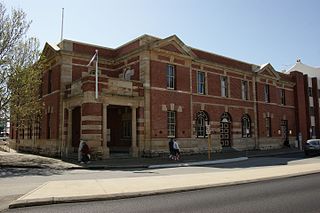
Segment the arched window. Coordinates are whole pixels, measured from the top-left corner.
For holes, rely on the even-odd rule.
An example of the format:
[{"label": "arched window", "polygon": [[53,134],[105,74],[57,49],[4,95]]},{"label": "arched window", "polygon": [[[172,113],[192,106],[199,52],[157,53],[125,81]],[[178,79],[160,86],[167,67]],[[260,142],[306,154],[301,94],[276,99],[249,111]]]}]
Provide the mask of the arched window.
[{"label": "arched window", "polygon": [[242,117],[241,121],[242,127],[242,138],[246,138],[251,137],[251,120],[248,114],[244,114]]},{"label": "arched window", "polygon": [[205,137],[206,135],[206,125],[209,121],[207,112],[203,111],[199,111],[198,113],[197,111],[196,118],[196,129],[197,137]]},{"label": "arched window", "polygon": [[228,112],[224,112],[221,116],[220,121],[220,142],[223,148],[224,147],[231,147],[231,122],[232,122],[230,114]]}]

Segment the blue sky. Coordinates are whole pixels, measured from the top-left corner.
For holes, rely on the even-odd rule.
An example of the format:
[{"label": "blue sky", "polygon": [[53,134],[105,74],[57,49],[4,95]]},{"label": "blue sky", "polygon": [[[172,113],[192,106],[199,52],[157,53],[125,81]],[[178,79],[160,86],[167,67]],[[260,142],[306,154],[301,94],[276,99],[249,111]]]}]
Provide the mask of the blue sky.
[{"label": "blue sky", "polygon": [[47,42],[59,43],[60,39],[61,17],[61,8],[65,8],[64,21],[64,38],[114,48],[119,46],[144,34],[148,34],[162,38],[175,34],[187,45],[200,49],[258,65],[270,62],[277,71],[290,68],[299,57],[303,63],[313,66],[320,67],[320,0],[314,0],[172,0],[56,0],[52,1],[38,0],[0,0],[9,10],[13,7],[23,9],[27,14],[28,19],[33,21],[28,35],[37,37],[40,41],[42,46]]}]

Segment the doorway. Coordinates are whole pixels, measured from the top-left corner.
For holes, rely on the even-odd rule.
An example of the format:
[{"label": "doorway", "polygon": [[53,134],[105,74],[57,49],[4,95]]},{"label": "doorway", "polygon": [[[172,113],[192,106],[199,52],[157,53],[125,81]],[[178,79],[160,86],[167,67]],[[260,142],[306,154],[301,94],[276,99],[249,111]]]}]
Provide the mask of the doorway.
[{"label": "doorway", "polygon": [[231,147],[231,118],[229,113],[225,112],[221,115],[220,126],[220,139],[222,147]]},{"label": "doorway", "polygon": [[281,120],[281,128],[282,138],[284,146],[289,146],[288,130],[288,121],[286,120]]},{"label": "doorway", "polygon": [[[78,148],[79,147],[80,139],[80,132],[81,126],[80,128],[81,122],[81,107],[79,106],[77,107],[75,107],[72,111],[72,147],[74,148]],[[73,149],[75,150],[77,149]]]},{"label": "doorway", "polygon": [[108,106],[107,107],[107,132],[108,146],[111,154],[118,153],[120,153],[129,154],[131,146],[132,140],[132,112],[131,107],[126,106],[110,105]]}]

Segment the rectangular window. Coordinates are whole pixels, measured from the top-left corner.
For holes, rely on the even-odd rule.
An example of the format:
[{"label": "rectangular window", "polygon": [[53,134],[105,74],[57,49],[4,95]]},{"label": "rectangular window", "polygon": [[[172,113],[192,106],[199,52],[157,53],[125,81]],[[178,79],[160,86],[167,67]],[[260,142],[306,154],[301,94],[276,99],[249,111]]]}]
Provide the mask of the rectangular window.
[{"label": "rectangular window", "polygon": [[224,97],[228,97],[228,78],[225,76],[221,76],[221,96]]},{"label": "rectangular window", "polygon": [[281,89],[280,92],[281,103],[282,105],[286,105],[285,91],[284,89]]},{"label": "rectangular window", "polygon": [[312,87],[308,87],[308,93],[309,97],[312,97],[313,96],[312,91]]},{"label": "rectangular window", "polygon": [[309,116],[314,116],[314,107],[310,106],[309,109]]},{"label": "rectangular window", "polygon": [[265,102],[268,103],[270,102],[270,92],[269,85],[266,84],[264,87],[264,94]]},{"label": "rectangular window", "polygon": [[316,135],[315,126],[311,126],[311,128],[310,135],[311,133],[310,137],[312,138],[316,138]]},{"label": "rectangular window", "polygon": [[248,81],[242,81],[242,99],[244,100],[248,100]]},{"label": "rectangular window", "polygon": [[171,89],[175,89],[175,69],[174,65],[169,65],[171,64],[167,65],[167,88]]},{"label": "rectangular window", "polygon": [[271,117],[266,117],[265,123],[266,129],[266,136],[268,137],[272,137],[271,121]]},{"label": "rectangular window", "polygon": [[175,137],[176,131],[176,112],[174,111],[167,111],[167,116],[168,132],[168,137]]},{"label": "rectangular window", "polygon": [[205,94],[205,73],[200,71],[198,71],[197,74],[197,92],[200,94]]},{"label": "rectangular window", "polygon": [[51,114],[49,113],[47,113],[47,136],[46,134],[48,140],[49,139],[51,138],[51,125],[50,127],[51,119]]},{"label": "rectangular window", "polygon": [[52,92],[52,70],[49,70],[48,73],[48,94]]},{"label": "rectangular window", "polygon": [[122,120],[122,137],[123,139],[127,138],[131,138],[131,120]]}]

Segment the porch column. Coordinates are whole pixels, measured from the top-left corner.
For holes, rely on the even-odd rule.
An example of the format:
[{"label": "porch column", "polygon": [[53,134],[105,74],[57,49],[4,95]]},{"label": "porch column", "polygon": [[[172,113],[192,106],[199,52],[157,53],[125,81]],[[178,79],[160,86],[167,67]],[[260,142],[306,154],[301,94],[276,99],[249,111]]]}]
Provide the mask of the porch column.
[{"label": "porch column", "polygon": [[132,107],[132,135],[131,150],[130,150],[133,158],[134,157],[138,157],[138,148],[136,142],[137,142],[136,137],[137,139],[136,132],[136,111],[137,107]]},{"label": "porch column", "polygon": [[68,157],[69,155],[69,150],[71,150],[72,138],[72,110],[70,107],[68,110],[68,128],[67,132],[68,132],[67,138],[65,146],[65,157]]},{"label": "porch column", "polygon": [[107,145],[108,140],[107,135],[107,108],[108,104],[103,104],[103,114],[102,119],[103,119],[102,123],[103,127],[102,126],[103,130],[103,137],[102,150],[103,148],[102,154],[103,154],[102,158],[105,159],[109,158],[110,157],[110,153],[109,149]]}]

